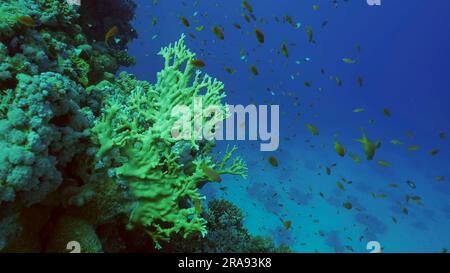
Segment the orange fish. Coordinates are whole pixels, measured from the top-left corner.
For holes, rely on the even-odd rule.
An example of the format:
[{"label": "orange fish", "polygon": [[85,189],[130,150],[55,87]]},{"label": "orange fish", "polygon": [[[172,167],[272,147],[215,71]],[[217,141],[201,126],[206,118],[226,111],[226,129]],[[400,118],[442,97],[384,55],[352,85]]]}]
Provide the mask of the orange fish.
[{"label": "orange fish", "polygon": [[118,31],[118,30],[117,26],[113,26],[110,30],[109,29],[105,35],[105,42],[108,46],[108,42],[113,36],[117,35]]}]

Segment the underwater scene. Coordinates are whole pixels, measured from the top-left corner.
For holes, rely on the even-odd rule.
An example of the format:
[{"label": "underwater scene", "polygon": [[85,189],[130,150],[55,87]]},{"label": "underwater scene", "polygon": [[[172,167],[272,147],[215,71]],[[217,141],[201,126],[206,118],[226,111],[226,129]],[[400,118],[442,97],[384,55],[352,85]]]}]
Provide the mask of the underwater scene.
[{"label": "underwater scene", "polygon": [[226,0],[3,0],[0,4],[0,252],[51,253],[57,252],[108,253],[144,252],[152,253],[446,253],[450,247],[450,60],[450,0]]}]

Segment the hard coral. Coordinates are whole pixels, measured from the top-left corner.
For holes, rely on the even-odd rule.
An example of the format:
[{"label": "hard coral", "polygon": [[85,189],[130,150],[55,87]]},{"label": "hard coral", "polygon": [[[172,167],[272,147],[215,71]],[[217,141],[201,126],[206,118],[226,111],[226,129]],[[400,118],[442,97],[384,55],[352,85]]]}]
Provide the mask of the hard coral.
[{"label": "hard coral", "polygon": [[[130,187],[135,199],[134,209],[131,213],[129,227],[144,229],[154,241],[156,247],[160,248],[160,242],[169,240],[172,235],[179,233],[186,237],[193,233],[200,233],[203,237],[207,233],[206,222],[200,215],[199,204],[202,199],[198,189],[205,181],[211,180],[207,170],[217,169],[216,172],[222,174],[228,173],[245,175],[245,164],[240,160],[235,160],[230,168],[225,166],[235,149],[228,151],[223,161],[217,166],[207,154],[209,147],[192,137],[189,148],[196,156],[191,163],[191,170],[186,173],[186,166],[179,163],[180,155],[172,149],[178,142],[169,134],[176,118],[171,116],[171,109],[180,104],[192,106],[194,97],[203,98],[203,105],[220,105],[224,96],[222,83],[207,76],[201,78],[200,72],[196,72],[191,62],[195,55],[186,48],[183,36],[177,43],[161,50],[160,55],[165,58],[165,66],[157,76],[157,83],[152,85],[130,80],[108,97],[108,103],[93,130],[96,140],[100,147],[97,155],[101,166],[106,166],[112,170],[117,181],[122,181]],[[200,94],[201,89],[206,92]]]}]

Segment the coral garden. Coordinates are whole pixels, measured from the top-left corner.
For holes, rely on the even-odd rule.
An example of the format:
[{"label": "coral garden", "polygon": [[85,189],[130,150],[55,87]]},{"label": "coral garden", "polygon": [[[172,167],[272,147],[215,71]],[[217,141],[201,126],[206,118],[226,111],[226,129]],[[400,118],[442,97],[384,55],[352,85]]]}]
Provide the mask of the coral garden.
[{"label": "coral garden", "polygon": [[[233,155],[237,148],[229,148],[221,160],[211,155],[214,145],[213,141],[174,141],[169,132],[175,122],[169,111],[177,104],[192,105],[194,98],[202,98],[204,105],[224,105],[224,86],[220,81],[200,73],[191,62],[195,56],[184,44],[184,37],[159,52],[166,63],[159,73],[155,84],[137,80],[131,75],[123,72],[116,76],[119,67],[133,65],[133,58],[127,54],[126,44],[137,36],[130,23],[135,7],[132,1],[86,1],[82,8],[56,0],[5,0],[0,3],[0,176],[0,252],[67,252],[68,241],[79,241],[82,252],[126,252],[130,251],[203,252],[264,252],[289,251],[286,247],[277,248],[270,239],[251,236],[243,226],[243,214],[237,207],[225,200],[210,200],[207,210],[204,199],[199,190],[206,182],[217,181],[219,175],[228,174],[246,176],[246,166],[242,159]],[[110,43],[103,37],[113,27],[123,30]]]}]

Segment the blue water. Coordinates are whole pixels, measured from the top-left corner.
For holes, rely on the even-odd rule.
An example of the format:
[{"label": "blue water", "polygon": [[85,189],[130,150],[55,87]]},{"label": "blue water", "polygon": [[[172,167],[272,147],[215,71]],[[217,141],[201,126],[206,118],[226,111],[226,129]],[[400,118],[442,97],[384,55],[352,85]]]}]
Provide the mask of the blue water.
[{"label": "blue water", "polygon": [[[245,22],[240,0],[215,1],[199,0],[196,7],[194,1],[161,1],[156,5],[147,0],[140,0],[134,24],[140,36],[129,47],[130,54],[137,58],[136,66],[126,69],[141,79],[154,81],[164,62],[156,54],[160,48],[178,39],[183,32],[195,34],[195,39],[187,39],[188,47],[206,63],[205,72],[225,82],[228,97],[226,101],[231,104],[280,104],[280,148],[274,152],[260,152],[259,143],[251,141],[218,142],[218,153],[227,145],[236,144],[249,167],[249,178],[225,177],[221,185],[209,184],[202,190],[208,199],[223,197],[235,202],[246,214],[245,226],[255,235],[270,235],[279,243],[288,243],[295,252],[368,252],[365,245],[370,241],[378,241],[385,252],[439,252],[450,247],[450,154],[449,139],[441,140],[438,135],[442,131],[450,135],[449,111],[450,101],[450,19],[448,15],[450,0],[382,0],[382,7],[369,7],[364,0],[337,1],[337,9],[332,1],[256,0],[251,1],[257,21]],[[370,140],[380,140],[382,144],[373,161],[365,161],[362,146],[354,140],[361,137],[362,126]],[[359,154],[363,162],[357,164],[348,156],[340,158],[332,148],[336,138],[351,152]],[[215,25],[223,27],[226,39],[219,41],[210,29]],[[255,26],[265,33],[265,43],[259,46],[254,34]],[[312,136],[305,127],[308,122],[319,128],[320,136]],[[309,43],[305,28],[312,27],[316,44]],[[288,13],[301,28],[284,23],[283,18]],[[272,155],[279,160],[280,166],[274,169],[266,158]],[[422,197],[421,203],[405,202],[406,195]],[[279,53],[282,42],[288,45],[289,59]],[[182,24],[178,16],[185,16],[191,23],[190,29]],[[344,183],[345,191],[338,188],[336,183],[344,178],[352,183]],[[358,64],[346,64],[341,60],[346,57],[357,59]],[[259,69],[259,75],[254,77],[249,69],[253,64]],[[344,84],[340,87],[329,76],[338,76]],[[390,161],[391,167],[380,167],[378,160]],[[342,207],[343,202],[351,202],[353,207],[350,211]],[[405,145],[391,145],[391,139],[400,139]],[[393,113],[390,118],[382,114],[386,106]],[[225,65],[236,70],[233,76],[224,70]],[[412,145],[420,146],[420,150],[412,152],[406,148]],[[240,54],[242,47],[247,53],[247,58],[241,61]],[[290,229],[284,228],[283,221],[293,221]],[[374,198],[371,193],[386,194],[386,198]],[[356,83],[359,76],[364,79],[362,88]],[[354,108],[365,108],[363,113],[353,113]],[[407,185],[407,180],[415,182],[415,190]],[[429,155],[432,149],[440,150],[436,156]],[[242,30],[234,29],[233,23],[241,24]],[[152,26],[152,17],[157,17],[157,26]],[[435,176],[445,176],[445,181],[437,181]],[[206,26],[202,32],[194,29],[201,25]],[[331,175],[326,174],[325,167],[331,167]],[[313,4],[319,4],[319,10],[313,11]],[[313,85],[308,88],[304,86],[305,80]],[[295,97],[299,98],[299,106],[294,105]],[[397,188],[388,187],[392,183],[398,184]],[[225,191],[218,190],[220,186],[227,186]],[[328,24],[322,28],[321,23],[326,20]],[[320,73],[321,67],[325,70],[325,76]],[[405,132],[415,133],[412,138]],[[402,212],[405,206],[409,214]],[[357,45],[362,49],[358,54]]]}]

